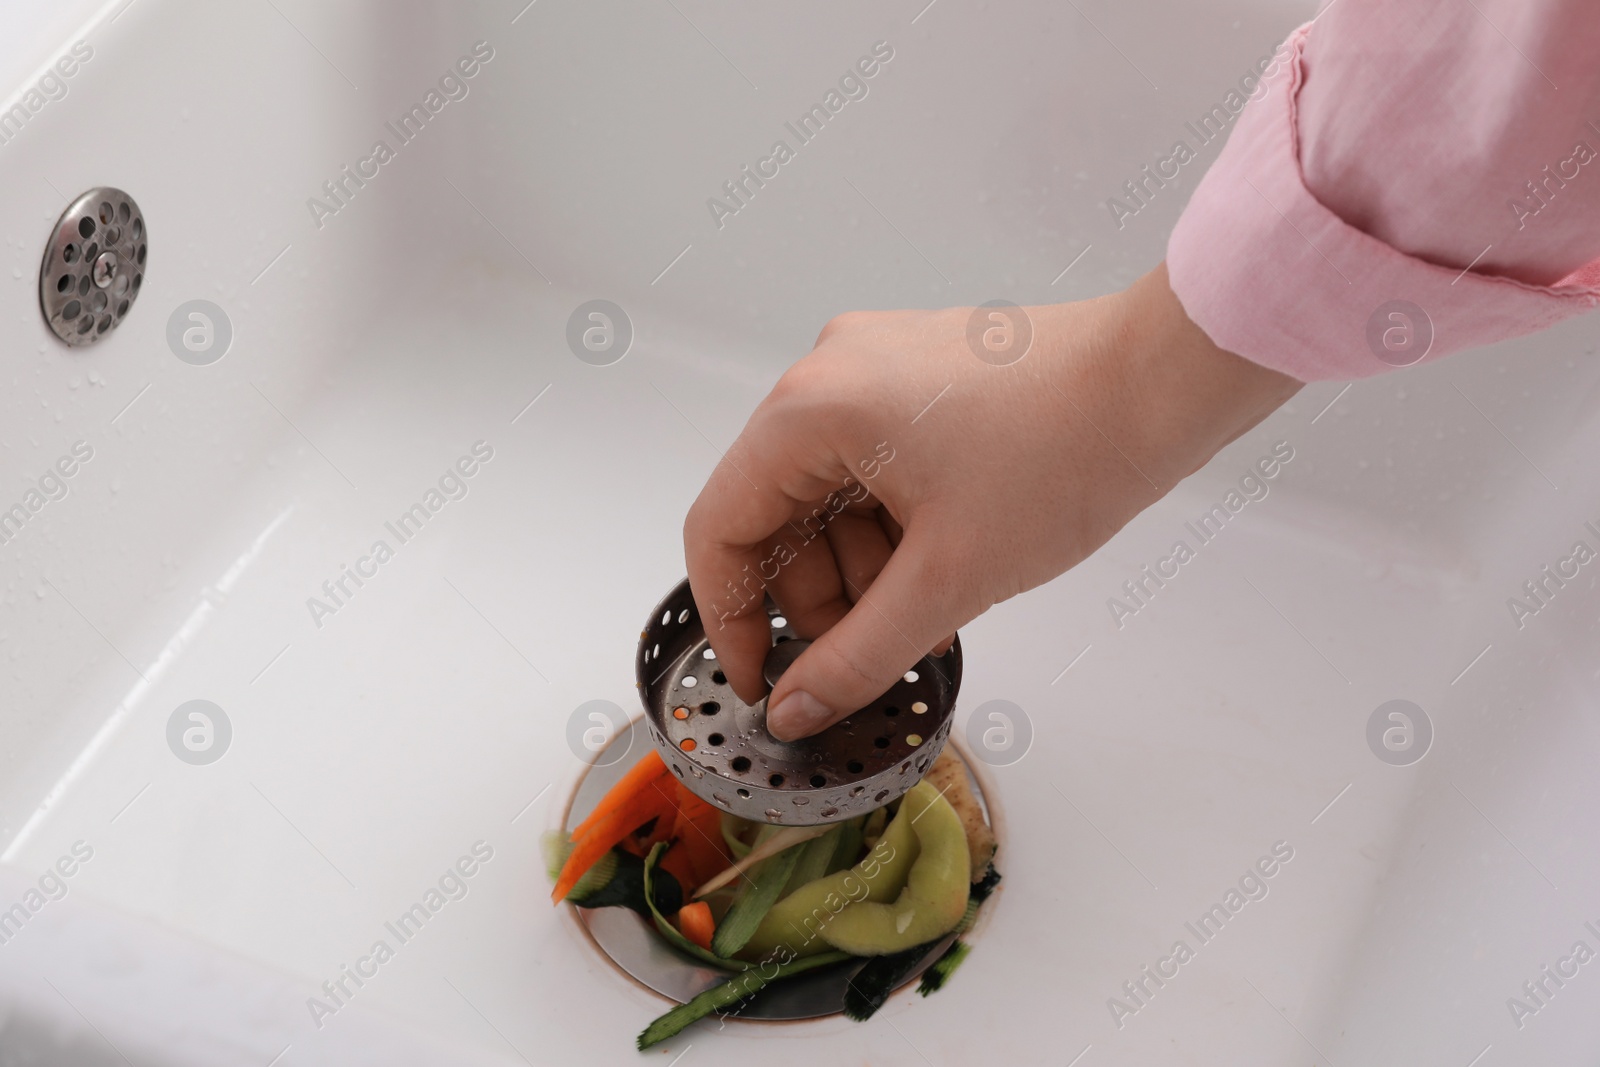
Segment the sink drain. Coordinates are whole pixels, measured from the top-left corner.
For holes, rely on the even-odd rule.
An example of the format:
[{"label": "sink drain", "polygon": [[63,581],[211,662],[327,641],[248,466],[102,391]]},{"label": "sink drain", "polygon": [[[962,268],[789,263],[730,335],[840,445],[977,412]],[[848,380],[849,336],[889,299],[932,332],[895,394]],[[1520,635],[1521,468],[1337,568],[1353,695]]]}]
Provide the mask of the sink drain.
[{"label": "sink drain", "polygon": [[[778,741],[766,728],[766,699],[746,705],[730,687],[707,638],[686,579],[656,607],[640,638],[636,659],[637,678],[651,737],[674,774],[699,797],[744,819],[787,825],[814,825],[839,821],[872,811],[901,796],[921,779],[941,751],[949,735],[963,667],[959,639],[941,656],[925,656],[885,694],[815,736],[792,742]],[[775,639],[764,666],[768,684],[774,682],[806,645],[770,599],[766,611]]]},{"label": "sink drain", "polygon": [[135,201],[126,192],[110,187],[95,187],[77,197],[60,217],[47,244],[40,272],[40,309],[54,334],[69,345],[79,347],[93,344],[109,334],[125,318],[141,289],[147,254],[147,237],[144,218]]},{"label": "sink drain", "polygon": [[[589,939],[617,968],[647,988],[681,1004],[728,979],[729,974],[684,956],[668,945],[638,913],[623,907],[571,908]],[[856,960],[791,977],[760,990],[738,1009],[735,1017],[746,1020],[777,1021],[812,1019],[841,1013],[848,985],[866,961]],[[629,768],[631,759],[605,761],[612,745],[625,752],[645,751],[648,727],[644,720],[635,720],[617,733],[584,772],[560,824],[569,833]],[[969,781],[990,825],[1000,832],[983,776],[970,772],[975,765],[956,740],[950,745],[969,770]],[[956,935],[952,933],[936,942],[896,988],[901,989],[919,979],[923,971],[942,955]]]}]

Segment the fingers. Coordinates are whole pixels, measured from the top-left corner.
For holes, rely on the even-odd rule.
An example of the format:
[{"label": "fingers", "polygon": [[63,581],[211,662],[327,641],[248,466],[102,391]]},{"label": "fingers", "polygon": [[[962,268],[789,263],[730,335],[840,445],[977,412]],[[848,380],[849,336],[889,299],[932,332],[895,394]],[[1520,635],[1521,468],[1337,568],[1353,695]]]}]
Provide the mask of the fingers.
[{"label": "fingers", "polygon": [[971,617],[964,590],[957,584],[959,572],[944,566],[931,549],[938,539],[925,533],[920,536],[914,527],[906,536],[860,601],[834,626],[811,645],[784,674],[769,698],[768,729],[782,741],[811,735],[876,699],[921,657]]},{"label": "fingers", "polygon": [[848,604],[854,605],[863,593],[876,579],[888,561],[893,551],[889,538],[878,517],[879,508],[867,513],[844,511],[826,528],[826,534]]},{"label": "fingers", "polygon": [[781,489],[782,479],[752,463],[737,464],[732,458],[723,458],[689,512],[684,525],[685,557],[697,609],[718,660],[736,694],[747,703],[757,703],[766,691],[761,668],[771,643],[770,627],[764,607],[765,583],[777,562],[768,543],[771,533],[786,524],[796,505]]}]

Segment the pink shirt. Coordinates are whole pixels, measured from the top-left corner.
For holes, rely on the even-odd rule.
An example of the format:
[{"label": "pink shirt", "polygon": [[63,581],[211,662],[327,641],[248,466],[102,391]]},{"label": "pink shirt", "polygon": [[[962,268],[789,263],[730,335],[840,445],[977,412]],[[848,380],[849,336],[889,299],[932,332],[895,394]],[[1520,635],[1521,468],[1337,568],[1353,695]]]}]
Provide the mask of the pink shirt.
[{"label": "pink shirt", "polygon": [[1316,19],[1295,31],[1266,70],[1219,157],[1201,181],[1169,241],[1168,266],[1172,287],[1192,319],[1221,347],[1305,381],[1362,377],[1535,331],[1600,304],[1600,5],[1594,0],[1335,0]]}]

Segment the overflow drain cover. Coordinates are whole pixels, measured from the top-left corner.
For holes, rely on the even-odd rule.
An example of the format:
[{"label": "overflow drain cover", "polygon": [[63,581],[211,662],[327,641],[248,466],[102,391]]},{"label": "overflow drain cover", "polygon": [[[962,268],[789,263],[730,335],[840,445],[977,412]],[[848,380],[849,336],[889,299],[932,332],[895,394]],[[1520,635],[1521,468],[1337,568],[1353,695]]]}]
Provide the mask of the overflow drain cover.
[{"label": "overflow drain cover", "polygon": [[141,290],[147,252],[147,237],[143,215],[130,195],[111,187],[96,187],[77,197],[60,217],[47,244],[40,272],[40,308],[53,333],[69,345],[79,347],[96,343],[123,321]]}]

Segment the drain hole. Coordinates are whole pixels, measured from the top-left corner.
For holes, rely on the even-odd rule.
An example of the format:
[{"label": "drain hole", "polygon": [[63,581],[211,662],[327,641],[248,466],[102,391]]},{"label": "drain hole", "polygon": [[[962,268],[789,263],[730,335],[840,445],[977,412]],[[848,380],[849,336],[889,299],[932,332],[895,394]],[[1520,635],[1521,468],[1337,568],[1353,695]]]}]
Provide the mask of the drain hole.
[{"label": "drain hole", "polygon": [[128,204],[125,202],[119,205],[118,212],[118,216],[123,223],[127,222],[131,215],[131,210]]},{"label": "drain hole", "polygon": [[66,263],[72,263],[77,261],[80,250],[76,244],[70,243],[63,249],[63,258]]},{"label": "drain hole", "polygon": [[97,312],[103,310],[106,306],[108,302],[108,296],[102,291],[96,291],[93,296],[90,303],[91,309]]},{"label": "drain hole", "polygon": [[58,293],[66,293],[72,288],[73,282],[73,277],[68,274],[62,274],[58,280],[57,289]]},{"label": "drain hole", "polygon": [[707,743],[712,746],[719,746],[723,744],[725,739],[723,735],[719,733],[712,733],[706,738]]},{"label": "drain hole", "polygon": [[96,333],[103,333],[111,326],[111,317],[107,315],[102,317],[97,326]]},{"label": "drain hole", "polygon": [[142,284],[142,274],[140,274],[135,276],[132,285],[134,293],[137,294]]},{"label": "drain hole", "polygon": [[769,776],[769,784],[774,788],[783,786],[784,776],[778,773],[775,773]]},{"label": "drain hole", "polygon": [[744,773],[750,769],[751,762],[747,757],[739,756],[731,760],[730,765],[732,770],[738,773]]},{"label": "drain hole", "polygon": [[69,320],[76,318],[82,310],[81,305],[76,299],[68,303],[63,310],[62,314],[64,319]]},{"label": "drain hole", "polygon": [[140,240],[143,235],[143,227],[142,218],[138,218],[133,221],[131,229],[132,236],[134,240]]},{"label": "drain hole", "polygon": [[751,792],[745,788],[741,787],[737,789],[738,795],[742,798],[747,799],[751,797]]},{"label": "drain hole", "polygon": [[726,681],[726,677],[723,671],[717,670],[712,673],[712,680],[717,684],[724,684]]},{"label": "drain hole", "polygon": [[113,226],[105,231],[104,238],[108,246],[114,246],[120,239],[121,233],[118,227]]},{"label": "drain hole", "polygon": [[114,219],[114,210],[109,202],[102,202],[99,206],[99,218],[102,223],[108,224]]},{"label": "drain hole", "polygon": [[79,221],[78,230],[82,237],[86,238],[91,237],[97,227],[93,218],[86,217]]},{"label": "drain hole", "polygon": [[874,796],[874,801],[881,804],[887,796],[889,791],[887,790],[882,790]]},{"label": "drain hole", "polygon": [[684,773],[682,767],[674,761],[672,768],[679,778],[684,778]]},{"label": "drain hole", "polygon": [[820,774],[814,774],[809,780],[810,784],[812,788],[823,788],[827,783],[826,778]]},{"label": "drain hole", "polygon": [[893,717],[898,715],[900,709],[896,706],[891,705],[883,708],[884,716]]},{"label": "drain hole", "polygon": [[138,250],[137,257],[138,264],[142,266],[145,262],[147,246],[141,244]]},{"label": "drain hole", "polygon": [[86,275],[79,279],[78,292],[78,296],[87,296],[90,286],[90,278]]},{"label": "drain hole", "polygon": [[858,760],[852,760],[847,763],[847,770],[853,774],[860,774],[864,769],[864,764]]},{"label": "drain hole", "polygon": [[93,317],[86,315],[79,319],[77,331],[80,335],[86,333],[93,327]]},{"label": "drain hole", "polygon": [[686,752],[691,752],[695,750],[697,746],[694,738],[684,738],[679,743],[679,748]]},{"label": "drain hole", "polygon": [[681,610],[677,617],[677,620],[679,624],[685,623],[688,619],[690,615],[688,608]]},{"label": "drain hole", "polygon": [[119,303],[116,312],[116,317],[120,319],[125,316],[130,306],[129,301],[124,300]]},{"label": "drain hole", "polygon": [[714,715],[720,711],[720,704],[715,701],[707,701],[700,706],[701,713],[705,715]]},{"label": "drain hole", "polygon": [[850,790],[850,796],[857,797],[861,795],[864,792],[865,786],[857,785]]},{"label": "drain hole", "polygon": [[890,743],[889,738],[882,736],[874,738],[874,745],[879,749],[886,749]]}]

